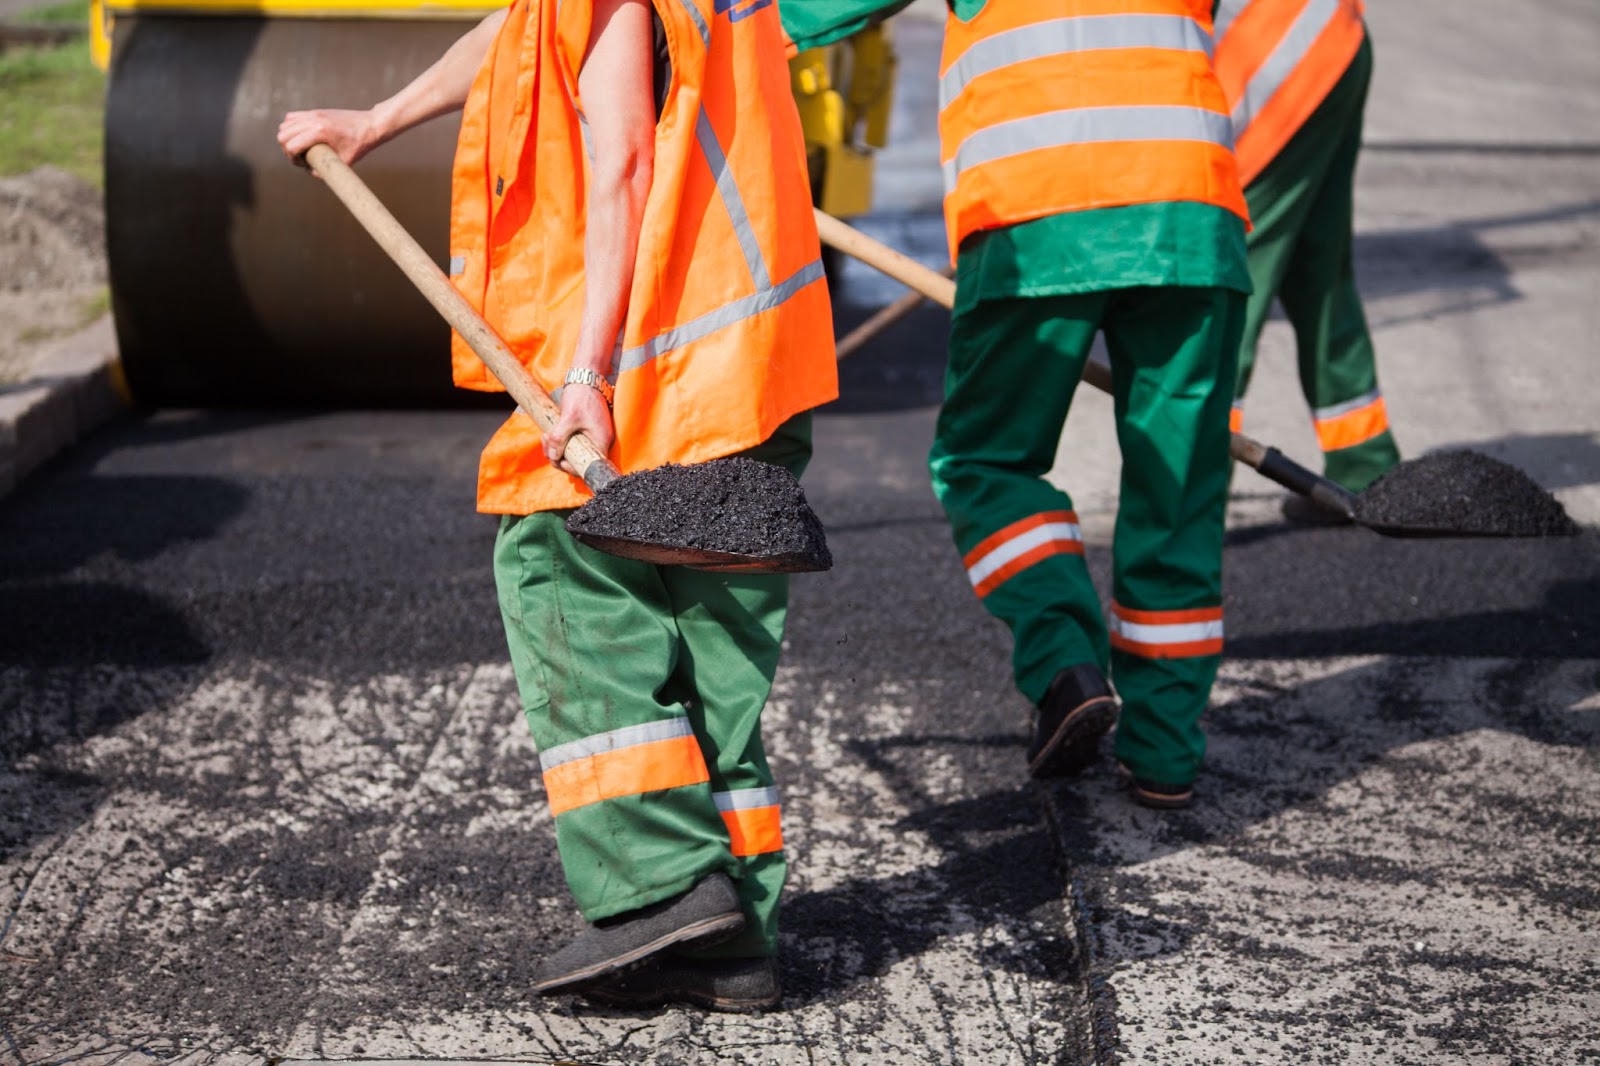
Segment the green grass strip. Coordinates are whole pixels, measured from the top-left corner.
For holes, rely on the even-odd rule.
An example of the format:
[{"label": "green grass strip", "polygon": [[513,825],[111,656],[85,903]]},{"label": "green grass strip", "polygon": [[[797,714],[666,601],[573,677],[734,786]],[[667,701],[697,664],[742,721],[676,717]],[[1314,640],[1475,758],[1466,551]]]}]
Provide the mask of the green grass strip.
[{"label": "green grass strip", "polygon": [[[10,46],[0,52],[0,177],[19,174],[49,163],[100,185],[102,181],[103,129],[105,77],[91,62],[86,36],[66,43],[47,46]],[[18,21],[87,24],[87,3],[76,2],[26,12]]]}]

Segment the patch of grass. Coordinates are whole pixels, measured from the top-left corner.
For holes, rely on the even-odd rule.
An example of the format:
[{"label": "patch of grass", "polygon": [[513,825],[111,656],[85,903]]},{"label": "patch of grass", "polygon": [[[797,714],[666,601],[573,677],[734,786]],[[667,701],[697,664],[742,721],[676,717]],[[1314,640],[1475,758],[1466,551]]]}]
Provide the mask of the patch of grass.
[{"label": "patch of grass", "polygon": [[77,328],[81,329],[87,326],[109,311],[111,307],[111,295],[108,287],[102,287],[92,296],[84,301],[80,309],[80,320]]},{"label": "patch of grass", "polygon": [[68,2],[32,9],[20,13],[14,18],[17,22],[41,24],[73,24],[88,26],[89,0],[68,0]]},{"label": "patch of grass", "polygon": [[[102,181],[103,126],[105,76],[90,61],[87,36],[61,44],[45,46],[16,46],[0,51],[0,176],[19,174],[49,163],[100,185]],[[54,22],[87,21],[87,3],[77,2],[34,10],[23,17],[36,21]]]}]

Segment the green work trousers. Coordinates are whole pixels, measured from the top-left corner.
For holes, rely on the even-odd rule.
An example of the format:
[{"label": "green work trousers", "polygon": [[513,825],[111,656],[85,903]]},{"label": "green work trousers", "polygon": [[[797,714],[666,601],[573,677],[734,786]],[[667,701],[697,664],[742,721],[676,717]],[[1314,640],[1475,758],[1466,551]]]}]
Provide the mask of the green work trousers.
[{"label": "green work trousers", "polygon": [[1281,303],[1295,332],[1300,382],[1323,444],[1325,476],[1358,492],[1399,461],[1399,453],[1381,406],[1373,345],[1353,274],[1352,245],[1354,179],[1372,63],[1370,44],[1365,42],[1347,71],[1318,109],[1245,191],[1253,227],[1248,237],[1249,266],[1254,289],[1247,306],[1235,405],[1241,405],[1254,366],[1258,341],[1275,299]]},{"label": "green work trousers", "polygon": [[[1187,784],[1197,773],[1206,746],[1199,723],[1214,681],[1221,649],[1221,552],[1230,461],[1228,419],[1245,296],[1222,288],[1164,287],[976,301],[953,314],[945,399],[930,456],[932,479],[972,582],[986,609],[1006,623],[1014,637],[1013,671],[1018,689],[1037,705],[1057,671],[1088,663],[1110,673],[1123,705],[1115,755],[1141,779]],[[1096,331],[1104,332],[1112,363],[1116,422],[1123,464],[1113,550],[1111,630],[1090,577],[1070,497],[1044,479],[1055,463],[1060,435]]]},{"label": "green work trousers", "polygon": [[[787,604],[787,575],[721,574],[623,559],[582,546],[565,532],[566,510],[503,518],[493,554],[500,604],[526,719],[537,744],[566,880],[583,915],[592,922],[672,897],[717,870],[736,878],[748,925],[737,939],[696,954],[749,957],[776,953],[778,899],[787,872],[777,828],[777,798],[758,726],[778,664]],[[810,414],[801,414],[746,456],[781,465],[798,477],[810,458]],[[752,815],[757,832],[742,841],[734,830],[741,815]]]}]

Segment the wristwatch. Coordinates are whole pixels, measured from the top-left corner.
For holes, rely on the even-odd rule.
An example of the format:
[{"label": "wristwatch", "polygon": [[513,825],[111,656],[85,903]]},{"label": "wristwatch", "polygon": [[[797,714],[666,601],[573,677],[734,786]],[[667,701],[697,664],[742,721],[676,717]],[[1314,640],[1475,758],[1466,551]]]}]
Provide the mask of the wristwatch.
[{"label": "wristwatch", "polygon": [[564,380],[563,385],[580,384],[591,387],[598,391],[609,407],[613,402],[614,387],[601,375],[591,369],[585,368],[572,368],[567,371]]}]

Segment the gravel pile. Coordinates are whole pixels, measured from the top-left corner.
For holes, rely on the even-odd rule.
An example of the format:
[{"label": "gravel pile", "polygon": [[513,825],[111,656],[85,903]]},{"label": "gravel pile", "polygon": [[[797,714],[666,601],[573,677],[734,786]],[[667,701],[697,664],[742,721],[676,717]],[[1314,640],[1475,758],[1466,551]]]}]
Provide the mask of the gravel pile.
[{"label": "gravel pile", "polygon": [[824,570],[832,563],[821,522],[808,504],[799,482],[783,468],[739,456],[691,465],[672,464],[620,477],[567,519],[567,529],[573,533],[761,557],[800,556]]},{"label": "gravel pile", "polygon": [[1458,532],[1465,535],[1524,537],[1570,536],[1580,531],[1558,500],[1517,468],[1486,455],[1468,450],[1454,450],[1435,453],[1400,463],[1356,498],[1356,520],[1364,525]]}]

